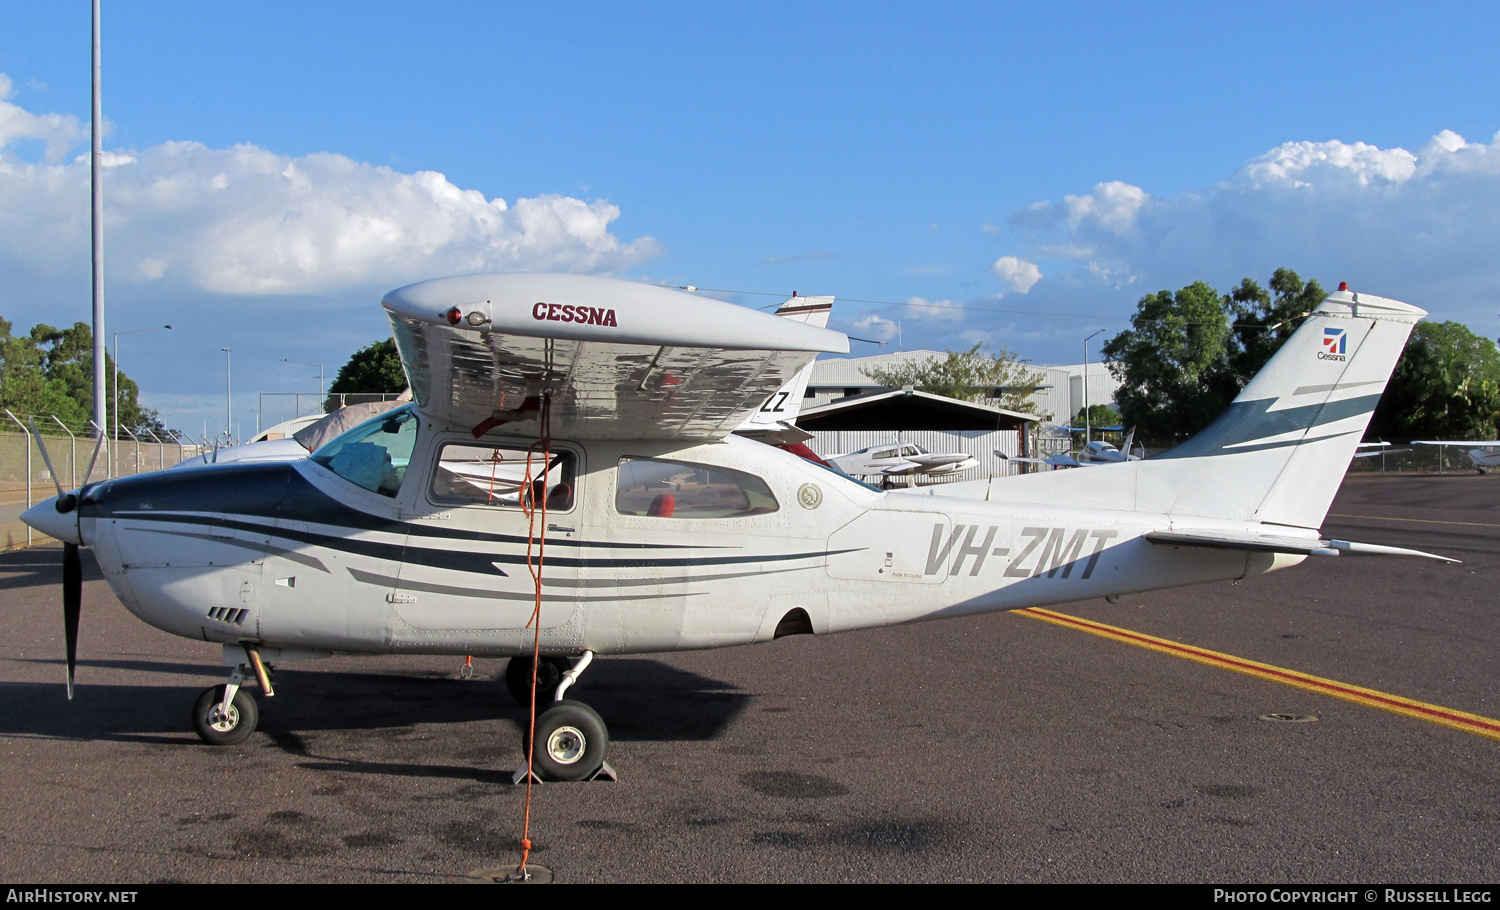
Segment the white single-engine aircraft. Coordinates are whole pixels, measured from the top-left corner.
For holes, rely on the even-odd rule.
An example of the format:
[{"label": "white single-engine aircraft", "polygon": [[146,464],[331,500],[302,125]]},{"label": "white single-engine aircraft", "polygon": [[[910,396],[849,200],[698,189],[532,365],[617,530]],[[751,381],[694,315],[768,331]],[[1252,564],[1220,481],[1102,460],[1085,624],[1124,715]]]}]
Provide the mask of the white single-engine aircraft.
[{"label": "white single-engine aircraft", "polygon": [[1471,447],[1465,452],[1478,474],[1485,474],[1491,468],[1500,467],[1500,441],[1495,440],[1485,441],[1445,441],[1437,440],[1421,441],[1413,440],[1412,445],[1452,446]]},{"label": "white single-engine aircraft", "polygon": [[[592,708],[564,697],[596,656],[710,648],[1033,606],[1243,577],[1293,565],[1308,556],[1429,553],[1319,538],[1319,527],[1420,308],[1347,291],[1331,294],[1213,426],[1179,448],[1147,461],[884,493],[770,445],[730,434],[819,352],[848,350],[842,333],[663,288],[585,276],[512,274],[438,279],[393,290],[384,299],[415,401],[358,426],[299,461],[211,466],[96,482],[36,505],[22,517],[35,528],[64,542],[64,603],[70,695],[81,589],[78,546],[90,546],[115,594],[135,615],[167,632],[222,644],[230,679],[197,698],[193,726],[210,743],[238,743],[253,731],[259,712],[248,685],[272,694],[267,664],[338,654],[409,653],[511,657],[507,682],[527,704],[534,670],[548,707],[535,726],[536,771],[546,779],[586,779],[606,769],[606,724]],[[494,498],[444,464],[526,465],[520,495]],[[1347,335],[1347,354],[1327,354],[1326,333]]]},{"label": "white single-engine aircraft", "polygon": [[1044,458],[1015,456],[1008,456],[997,450],[996,454],[1011,461],[1051,465],[1055,468],[1071,468],[1095,466],[1141,460],[1143,456],[1130,454],[1134,429],[1126,437],[1124,444],[1126,448],[1123,452],[1111,443],[1100,440],[1090,441],[1081,449],[1076,457],[1067,453],[1055,453]]},{"label": "white single-engine aircraft", "polygon": [[962,472],[978,466],[978,460],[967,453],[932,453],[918,445],[910,443],[889,443],[868,447],[848,454],[824,456],[824,460],[850,475],[912,476],[922,474],[939,476]]}]

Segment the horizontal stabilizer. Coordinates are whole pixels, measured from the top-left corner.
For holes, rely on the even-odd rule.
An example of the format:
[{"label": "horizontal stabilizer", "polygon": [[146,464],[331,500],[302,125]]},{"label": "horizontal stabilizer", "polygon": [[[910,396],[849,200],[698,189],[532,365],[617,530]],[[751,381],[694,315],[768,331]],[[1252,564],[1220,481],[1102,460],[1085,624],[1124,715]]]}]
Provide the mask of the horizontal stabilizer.
[{"label": "horizontal stabilizer", "polygon": [[1316,556],[1363,555],[1414,556],[1455,563],[1459,560],[1411,549],[1330,539],[1287,537],[1242,532],[1220,531],[1174,531],[1149,532],[1144,538],[1155,544]]}]

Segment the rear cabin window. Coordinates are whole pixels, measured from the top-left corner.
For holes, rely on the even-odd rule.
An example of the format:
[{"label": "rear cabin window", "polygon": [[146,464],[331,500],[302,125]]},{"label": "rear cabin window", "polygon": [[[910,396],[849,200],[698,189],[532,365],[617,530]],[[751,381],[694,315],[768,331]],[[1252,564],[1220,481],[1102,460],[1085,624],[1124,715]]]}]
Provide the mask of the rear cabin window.
[{"label": "rear cabin window", "polygon": [[528,452],[526,448],[464,444],[446,444],[441,448],[430,491],[434,501],[458,504],[474,504],[519,508],[532,502],[545,503],[547,512],[563,512],[573,508],[576,486],[576,458],[571,451],[553,451],[549,463],[541,452],[531,453],[530,480],[528,485]]},{"label": "rear cabin window", "polygon": [[705,519],[739,517],[772,513],[779,509],[778,503],[765,482],[755,475],[716,466],[641,458],[621,458],[618,467],[615,506],[617,512],[624,515],[687,519]]}]

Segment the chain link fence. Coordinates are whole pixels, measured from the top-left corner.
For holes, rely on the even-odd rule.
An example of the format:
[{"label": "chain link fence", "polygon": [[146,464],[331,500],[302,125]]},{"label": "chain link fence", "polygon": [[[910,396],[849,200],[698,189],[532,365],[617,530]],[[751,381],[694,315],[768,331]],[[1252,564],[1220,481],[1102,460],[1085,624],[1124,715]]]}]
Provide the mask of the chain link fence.
[{"label": "chain link fence", "polygon": [[0,411],[0,510],[0,531],[6,551],[50,539],[36,532],[19,520],[25,509],[56,494],[56,486],[40,445],[44,444],[58,481],[66,491],[77,488],[85,483],[165,469],[203,453],[204,445],[148,432],[141,436],[124,429],[111,447],[107,435],[95,433],[92,426],[71,426],[51,415],[17,415],[7,410]]}]

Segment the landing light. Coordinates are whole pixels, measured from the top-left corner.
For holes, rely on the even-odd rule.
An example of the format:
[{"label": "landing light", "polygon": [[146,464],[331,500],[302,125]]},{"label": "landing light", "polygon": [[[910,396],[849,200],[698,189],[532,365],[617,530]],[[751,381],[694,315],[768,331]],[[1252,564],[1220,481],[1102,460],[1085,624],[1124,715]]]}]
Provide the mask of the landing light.
[{"label": "landing light", "polygon": [[490,321],[484,314],[478,311],[472,311],[467,315],[466,319],[469,324],[476,327],[486,324]]}]

